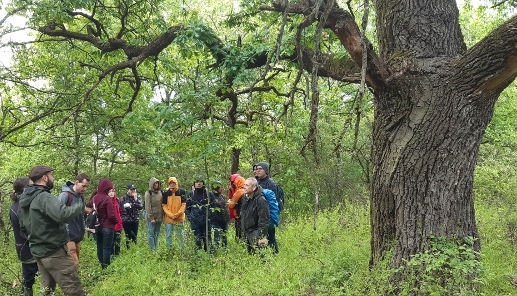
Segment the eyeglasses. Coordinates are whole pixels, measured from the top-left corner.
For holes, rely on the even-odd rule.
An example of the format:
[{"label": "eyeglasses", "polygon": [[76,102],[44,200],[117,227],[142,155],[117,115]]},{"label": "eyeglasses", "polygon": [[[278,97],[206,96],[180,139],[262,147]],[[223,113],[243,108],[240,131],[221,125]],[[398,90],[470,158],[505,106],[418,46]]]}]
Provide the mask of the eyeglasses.
[{"label": "eyeglasses", "polygon": [[262,170],[264,169],[260,167],[256,167],[255,169],[254,167],[254,171],[257,171]]}]

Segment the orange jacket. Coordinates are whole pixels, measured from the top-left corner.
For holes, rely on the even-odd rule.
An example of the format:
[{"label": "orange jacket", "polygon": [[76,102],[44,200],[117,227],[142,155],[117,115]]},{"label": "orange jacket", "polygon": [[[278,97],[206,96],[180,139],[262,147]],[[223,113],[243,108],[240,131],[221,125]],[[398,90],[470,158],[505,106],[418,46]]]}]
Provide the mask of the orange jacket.
[{"label": "orange jacket", "polygon": [[175,177],[169,177],[168,183],[173,181],[177,184],[176,188],[173,192],[169,189],[163,193],[164,199],[162,202],[162,207],[165,214],[164,222],[170,224],[178,224],[184,222],[185,218],[186,200],[186,194],[185,190],[181,189]]},{"label": "orange jacket", "polygon": [[244,194],[244,190],[243,188],[245,181],[244,177],[239,176],[232,182],[232,186],[235,186],[235,191],[228,204],[228,205],[230,212],[230,218],[233,219],[239,219],[240,206],[239,202],[241,198]]}]

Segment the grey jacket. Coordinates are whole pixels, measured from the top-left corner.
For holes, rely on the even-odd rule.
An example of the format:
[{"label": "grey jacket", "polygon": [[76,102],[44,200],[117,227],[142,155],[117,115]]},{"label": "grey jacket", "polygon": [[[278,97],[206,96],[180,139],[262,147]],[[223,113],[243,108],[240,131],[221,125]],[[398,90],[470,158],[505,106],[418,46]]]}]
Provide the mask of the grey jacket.
[{"label": "grey jacket", "polygon": [[[79,215],[69,221],[65,226],[68,232],[70,241],[76,242],[77,243],[82,241],[84,237],[85,231],[85,224],[83,215]],[[68,201],[68,192],[72,193],[71,194],[72,200],[70,205],[78,204],[79,203],[84,204],[84,198],[82,194],[79,194],[74,191],[73,188],[74,183],[67,181],[62,187],[62,192],[58,197],[61,202],[66,205]]]}]

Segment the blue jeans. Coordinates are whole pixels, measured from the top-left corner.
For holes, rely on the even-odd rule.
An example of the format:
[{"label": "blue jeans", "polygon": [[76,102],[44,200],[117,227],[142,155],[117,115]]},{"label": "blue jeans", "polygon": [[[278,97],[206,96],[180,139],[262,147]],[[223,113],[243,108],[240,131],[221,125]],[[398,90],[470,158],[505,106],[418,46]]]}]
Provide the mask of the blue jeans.
[{"label": "blue jeans", "polygon": [[182,222],[177,224],[172,224],[166,223],[166,241],[167,249],[171,249],[172,247],[172,232],[174,231],[176,234],[178,242],[178,247],[180,251],[184,245],[184,223]]},{"label": "blue jeans", "polygon": [[158,241],[162,222],[158,222],[152,223],[148,221],[147,222],[147,231],[148,243],[152,251],[156,251],[158,247]]},{"label": "blue jeans", "polygon": [[96,233],[97,251],[97,256],[100,263],[103,269],[107,267],[111,262],[111,255],[113,243],[114,235],[114,229],[108,228],[102,228],[101,233]]},{"label": "blue jeans", "polygon": [[227,247],[227,241],[228,223],[213,223],[212,222],[211,227],[214,231],[214,245],[217,249],[220,245],[221,246],[225,248]]}]

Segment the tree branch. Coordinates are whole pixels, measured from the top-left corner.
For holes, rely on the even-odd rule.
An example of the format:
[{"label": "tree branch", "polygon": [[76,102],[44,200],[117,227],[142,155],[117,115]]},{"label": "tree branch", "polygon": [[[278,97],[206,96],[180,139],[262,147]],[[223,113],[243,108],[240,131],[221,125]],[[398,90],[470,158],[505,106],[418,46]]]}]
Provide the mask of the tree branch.
[{"label": "tree branch", "polygon": [[458,63],[460,71],[455,75],[464,82],[465,89],[473,89],[473,95],[479,96],[486,93],[495,92],[500,93],[517,77],[517,15],[513,17],[501,25],[472,47],[459,59]]},{"label": "tree branch", "polygon": [[[325,28],[332,30],[346,50],[348,51],[353,61],[358,65],[362,65],[362,56],[361,35],[360,30],[354,19],[349,12],[345,11],[335,4],[332,8],[325,23]],[[375,90],[382,90],[385,86],[385,81],[388,76],[388,72],[385,66],[374,50],[370,42],[368,41],[367,60],[367,76],[366,78],[367,84]],[[285,7],[282,0],[274,0],[271,7],[261,6],[262,10],[281,12],[287,11],[293,14],[298,14],[307,16],[311,13],[317,2],[316,0],[302,0],[299,2],[291,4]],[[317,16],[319,21],[323,13],[325,7],[320,7],[320,12]]]}]

